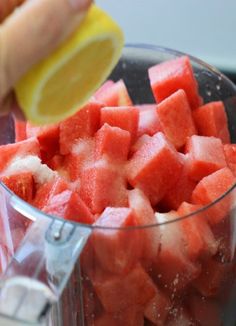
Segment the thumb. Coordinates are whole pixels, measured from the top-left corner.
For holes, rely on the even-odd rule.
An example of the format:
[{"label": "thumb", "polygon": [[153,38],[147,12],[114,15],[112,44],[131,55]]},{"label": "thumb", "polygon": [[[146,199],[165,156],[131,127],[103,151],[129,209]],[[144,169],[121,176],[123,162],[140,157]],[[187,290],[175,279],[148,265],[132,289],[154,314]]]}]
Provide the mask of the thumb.
[{"label": "thumb", "polygon": [[9,91],[20,77],[33,65],[46,56],[78,26],[85,14],[86,10],[92,2],[91,0],[28,0],[3,23],[0,27],[0,101]]}]

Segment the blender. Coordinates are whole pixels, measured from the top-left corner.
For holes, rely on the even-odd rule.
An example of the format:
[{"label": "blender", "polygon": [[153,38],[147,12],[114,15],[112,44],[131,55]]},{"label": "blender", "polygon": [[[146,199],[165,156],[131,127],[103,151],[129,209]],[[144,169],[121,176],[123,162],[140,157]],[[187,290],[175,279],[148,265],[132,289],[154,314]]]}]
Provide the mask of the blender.
[{"label": "blender", "polygon": [[[1,232],[0,249],[0,261],[2,274],[0,281],[0,325],[67,325],[71,326],[94,325],[102,325],[97,322],[103,308],[94,289],[93,277],[95,277],[98,286],[105,281],[107,273],[97,263],[92,247],[93,238],[100,232],[99,227],[81,224],[48,215],[31,206],[10,192],[4,185],[0,183],[0,228]],[[235,185],[221,197],[201,210],[208,213],[216,207],[230,203],[231,208],[228,212],[223,224],[216,231],[222,241],[223,253],[218,259],[221,269],[225,272],[218,293],[208,297],[200,296],[207,313],[212,314],[212,307],[219,306],[220,316],[215,325],[220,321],[222,325],[232,326],[236,321],[236,314],[234,306],[236,298],[235,278],[236,268],[235,256],[236,242],[236,212],[234,207],[236,193]],[[147,72],[148,68],[158,63],[184,55],[179,52],[155,46],[138,44],[125,46],[122,57],[109,78],[116,81],[123,78],[134,104],[147,103],[155,103],[150,88]],[[224,102],[227,112],[232,144],[236,140],[236,88],[234,84],[217,70],[195,58],[190,57],[196,79],[199,85],[199,91],[205,103],[220,100]],[[137,320],[141,320],[138,311],[132,311],[132,300],[140,305],[144,304],[142,297],[136,298],[136,292],[131,296],[124,291],[111,294],[108,290],[106,303],[114,325],[137,325]],[[181,319],[184,326],[185,319],[185,307],[191,299],[196,297],[192,288],[187,288],[180,296],[175,296],[175,288],[167,290],[169,296],[173,299],[168,309],[168,317],[161,319],[159,325],[180,325]],[[181,218],[170,223],[158,223],[153,225],[116,230],[109,228],[103,228],[102,232],[119,232],[124,239],[130,239],[134,237],[137,232],[145,232],[147,237],[154,240],[153,233],[159,234],[159,229],[163,227],[171,228],[174,223],[180,223]],[[14,142],[14,120],[9,116],[0,119],[0,145]],[[110,279],[116,279],[116,273],[111,269],[108,274]],[[127,240],[127,253],[132,257],[133,252]],[[184,218],[195,218],[199,212],[195,212]],[[203,313],[203,309],[195,313],[196,320]],[[150,322],[143,321],[143,325],[154,325]],[[113,294],[117,302],[110,303]],[[127,275],[127,284],[131,281]],[[115,247],[114,252],[114,261],[116,258]],[[115,305],[120,306],[117,311]],[[149,269],[150,275],[154,272]]]}]

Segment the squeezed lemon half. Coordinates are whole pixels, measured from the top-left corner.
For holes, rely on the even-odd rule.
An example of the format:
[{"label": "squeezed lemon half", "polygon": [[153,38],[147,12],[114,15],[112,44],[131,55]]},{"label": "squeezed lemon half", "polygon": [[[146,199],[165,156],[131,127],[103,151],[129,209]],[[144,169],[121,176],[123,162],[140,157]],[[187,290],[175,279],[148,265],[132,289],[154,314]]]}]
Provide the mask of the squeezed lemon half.
[{"label": "squeezed lemon half", "polygon": [[86,103],[99,86],[103,83],[119,60],[123,46],[124,41],[123,34],[120,28],[113,20],[110,16],[95,5],[92,5],[81,25],[78,28],[58,49],[45,59],[33,67],[30,71],[25,74],[15,86],[15,90],[18,102],[28,120],[35,124],[48,124],[58,122],[70,116]]}]

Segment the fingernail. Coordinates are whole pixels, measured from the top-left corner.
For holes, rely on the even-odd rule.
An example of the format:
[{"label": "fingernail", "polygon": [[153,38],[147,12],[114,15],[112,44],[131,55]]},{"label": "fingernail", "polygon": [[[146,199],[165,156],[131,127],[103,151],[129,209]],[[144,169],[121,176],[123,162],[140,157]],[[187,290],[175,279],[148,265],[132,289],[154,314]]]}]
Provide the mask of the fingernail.
[{"label": "fingernail", "polygon": [[69,0],[69,2],[73,9],[78,10],[83,10],[87,9],[92,2],[91,0]]}]

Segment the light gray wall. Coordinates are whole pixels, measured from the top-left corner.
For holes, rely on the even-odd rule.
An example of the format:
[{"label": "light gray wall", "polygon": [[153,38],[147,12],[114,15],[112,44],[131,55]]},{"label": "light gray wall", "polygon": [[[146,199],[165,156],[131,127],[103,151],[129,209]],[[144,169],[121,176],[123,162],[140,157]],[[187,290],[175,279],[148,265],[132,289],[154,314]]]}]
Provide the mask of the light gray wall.
[{"label": "light gray wall", "polygon": [[126,38],[126,42],[138,42],[156,44],[180,50],[196,56],[214,65],[229,70],[236,70],[236,0],[97,0],[96,3],[109,12],[124,30]]}]

